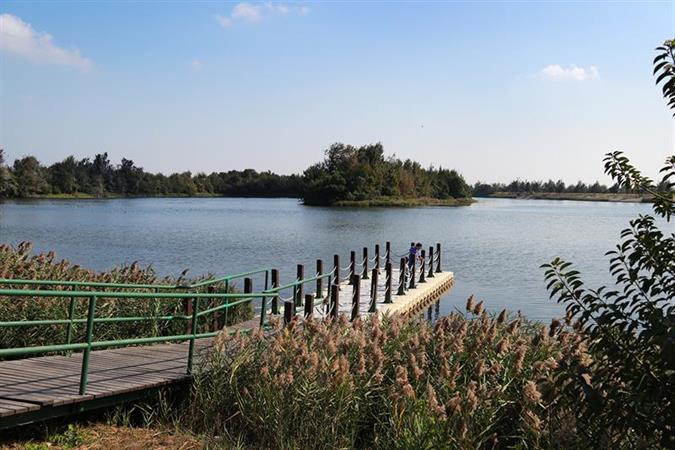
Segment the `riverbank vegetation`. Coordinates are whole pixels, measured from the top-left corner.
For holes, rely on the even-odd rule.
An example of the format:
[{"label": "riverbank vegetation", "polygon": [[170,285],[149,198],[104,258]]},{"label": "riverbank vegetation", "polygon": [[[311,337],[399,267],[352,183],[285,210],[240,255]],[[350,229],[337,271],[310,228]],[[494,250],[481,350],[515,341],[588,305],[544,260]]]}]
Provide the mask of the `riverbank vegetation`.
[{"label": "riverbank vegetation", "polygon": [[[151,267],[141,267],[135,263],[114,268],[105,272],[96,272],[57,258],[54,252],[33,254],[31,243],[24,242],[15,247],[0,243],[0,278],[52,280],[113,283],[158,284],[173,286],[184,285],[205,279],[205,277],[190,278],[185,275],[179,278],[169,277],[160,278]],[[31,297],[0,297],[0,321],[43,320],[68,319],[70,298],[45,297],[38,299]],[[182,301],[177,299],[149,300],[99,298],[97,308],[97,318],[116,317],[149,317],[183,315],[185,311]],[[96,323],[96,340],[114,340],[118,339],[182,334],[187,326],[185,321],[177,320],[144,320],[146,321]],[[5,327],[0,334],[0,348],[7,348],[62,344],[67,341],[67,327],[63,325]],[[227,321],[231,324],[253,317],[253,308],[245,302],[228,310]],[[83,299],[76,302],[75,317],[87,318],[87,301]],[[83,342],[85,330],[85,324],[74,324],[73,342]],[[222,283],[213,286],[220,292],[225,292]],[[134,289],[140,291],[152,292],[152,289]],[[209,299],[204,305],[215,306]]]}]

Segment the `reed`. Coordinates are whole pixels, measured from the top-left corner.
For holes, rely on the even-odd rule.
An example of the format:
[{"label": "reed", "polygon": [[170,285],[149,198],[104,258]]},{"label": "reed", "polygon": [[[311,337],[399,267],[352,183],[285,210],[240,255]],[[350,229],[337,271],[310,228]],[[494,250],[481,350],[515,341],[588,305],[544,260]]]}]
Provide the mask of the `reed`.
[{"label": "reed", "polygon": [[194,380],[185,422],[194,432],[233,436],[256,448],[549,448],[577,440],[572,427],[567,425],[568,416],[556,410],[555,399],[558,392],[553,382],[554,372],[561,362],[584,357],[575,339],[567,331],[557,331],[550,336],[546,328],[505,313],[493,317],[483,310],[474,304],[468,317],[456,313],[443,318],[433,325],[423,321],[407,322],[397,318],[373,318],[348,323],[345,317],[329,322],[307,321],[301,326],[295,320],[270,338],[260,334],[222,336],[214,356],[203,362]]},{"label": "reed", "polygon": [[[181,277],[159,277],[152,267],[142,267],[136,263],[117,267],[105,272],[96,272],[57,258],[55,252],[33,254],[31,243],[23,242],[16,246],[0,245],[0,278],[29,279],[170,285],[187,284],[204,279],[208,276],[191,279],[185,278],[186,270]],[[68,319],[69,300],[65,298],[0,297],[0,321]],[[114,317],[154,316],[179,315],[184,313],[182,300],[116,299],[101,297],[97,303],[97,318]],[[96,340],[106,340],[179,334],[185,331],[186,322],[178,320],[166,321],[150,320],[144,321],[105,323],[97,323],[95,329]],[[63,325],[25,326],[0,329],[0,348],[7,348],[57,344],[66,342],[67,327]],[[241,304],[228,311],[227,319],[230,324],[253,317],[253,311],[251,305]],[[87,301],[81,300],[76,303],[75,317],[85,318],[87,313]],[[84,324],[75,324],[73,342],[84,337]],[[202,326],[205,330],[210,324],[204,319]],[[215,286],[220,292],[224,292],[224,286]],[[205,302],[206,307],[211,307],[211,302]],[[236,287],[230,286],[232,292]]]}]

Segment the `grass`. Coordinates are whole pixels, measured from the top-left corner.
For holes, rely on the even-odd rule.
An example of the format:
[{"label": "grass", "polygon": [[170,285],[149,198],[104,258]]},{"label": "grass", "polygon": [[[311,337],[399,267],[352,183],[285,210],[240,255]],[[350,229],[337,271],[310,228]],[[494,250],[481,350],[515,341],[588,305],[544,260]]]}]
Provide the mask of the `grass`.
[{"label": "grass", "polygon": [[379,197],[374,199],[353,201],[344,200],[336,202],[333,206],[346,207],[407,207],[430,206],[443,206],[447,207],[462,206],[468,206],[475,202],[473,199],[455,198],[441,199],[426,197],[415,198],[393,197]]}]

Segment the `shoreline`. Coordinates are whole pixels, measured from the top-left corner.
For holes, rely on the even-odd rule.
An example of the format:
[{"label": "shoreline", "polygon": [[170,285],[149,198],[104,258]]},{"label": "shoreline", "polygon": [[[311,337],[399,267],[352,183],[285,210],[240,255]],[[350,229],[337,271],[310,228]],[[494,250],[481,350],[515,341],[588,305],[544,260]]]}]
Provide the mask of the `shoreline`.
[{"label": "shoreline", "polygon": [[613,193],[522,193],[498,192],[481,198],[496,198],[505,199],[528,200],[557,200],[580,201],[603,202],[638,203],[645,203],[651,201],[651,196],[639,194]]}]

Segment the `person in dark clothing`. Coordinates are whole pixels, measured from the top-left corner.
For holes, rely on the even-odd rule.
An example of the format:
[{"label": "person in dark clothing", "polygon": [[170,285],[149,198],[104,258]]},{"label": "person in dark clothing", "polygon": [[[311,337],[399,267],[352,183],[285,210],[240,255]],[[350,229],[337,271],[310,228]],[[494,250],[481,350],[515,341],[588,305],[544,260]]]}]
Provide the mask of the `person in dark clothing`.
[{"label": "person in dark clothing", "polygon": [[408,259],[408,263],[409,267],[412,267],[414,263],[415,259],[421,259],[421,255],[420,254],[422,248],[422,244],[418,242],[414,245],[410,247],[409,252]]}]

